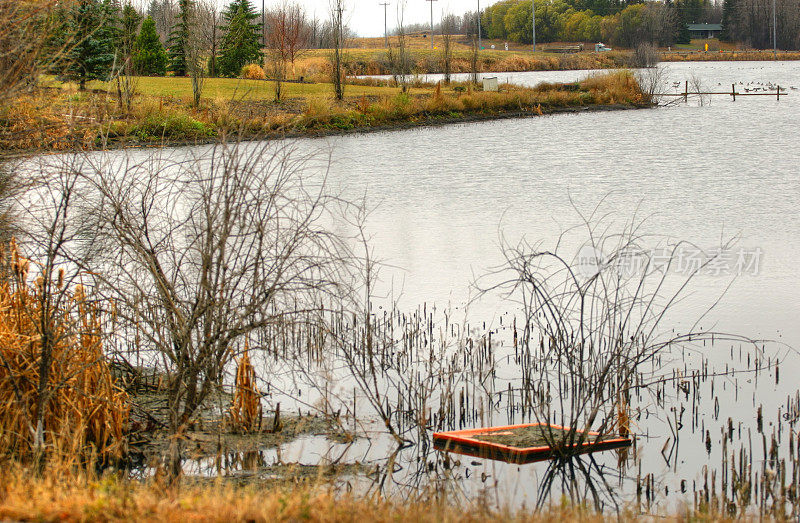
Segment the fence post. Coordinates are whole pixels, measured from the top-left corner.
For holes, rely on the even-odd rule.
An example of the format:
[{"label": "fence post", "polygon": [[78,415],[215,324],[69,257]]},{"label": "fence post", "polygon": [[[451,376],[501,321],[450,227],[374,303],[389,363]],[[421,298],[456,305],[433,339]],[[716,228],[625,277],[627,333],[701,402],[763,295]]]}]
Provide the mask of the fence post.
[{"label": "fence post", "polygon": [[686,80],[685,83],[685,91],[684,96],[685,102],[688,102],[688,80]]},{"label": "fence post", "polygon": [[732,84],[732,94],[731,92],[734,103],[736,99],[735,84],[736,83]]},{"label": "fence post", "polygon": [[777,89],[777,99],[779,102],[780,98],[780,87],[778,84]]}]

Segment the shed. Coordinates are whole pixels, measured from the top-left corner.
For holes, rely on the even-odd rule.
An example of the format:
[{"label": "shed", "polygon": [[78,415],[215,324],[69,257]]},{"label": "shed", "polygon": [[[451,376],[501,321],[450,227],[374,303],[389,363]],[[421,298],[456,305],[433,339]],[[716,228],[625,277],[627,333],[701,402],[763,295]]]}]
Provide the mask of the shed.
[{"label": "shed", "polygon": [[688,28],[691,38],[695,39],[710,38],[718,38],[722,31],[722,24],[715,24],[701,23],[699,24],[688,24]]}]

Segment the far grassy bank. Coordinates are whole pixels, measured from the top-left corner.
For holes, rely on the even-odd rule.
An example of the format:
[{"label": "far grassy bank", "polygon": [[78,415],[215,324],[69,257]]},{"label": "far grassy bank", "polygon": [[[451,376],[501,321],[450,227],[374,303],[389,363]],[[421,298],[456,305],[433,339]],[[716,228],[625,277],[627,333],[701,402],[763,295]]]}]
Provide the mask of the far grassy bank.
[{"label": "far grassy bank", "polygon": [[0,111],[0,148],[9,153],[87,149],[115,146],[144,146],[211,142],[223,135],[245,139],[262,139],[369,131],[517,116],[532,116],[573,110],[648,107],[652,103],[629,71],[614,71],[571,84],[546,84],[533,89],[501,84],[499,92],[485,92],[470,84],[413,84],[406,93],[398,87],[377,82],[361,82],[367,85],[348,85],[344,101],[331,99],[329,84],[284,83],[284,99],[275,102],[273,83],[268,81],[225,79],[208,79],[200,106],[192,107],[191,84],[189,78],[140,78],[137,83],[137,95],[130,109],[119,104],[114,85],[95,82],[86,92],[51,81]]},{"label": "far grassy bank", "polygon": [[[587,51],[574,53],[558,53],[543,51],[533,52],[529,49],[515,49],[506,51],[498,49],[482,49],[478,54],[477,67],[479,72],[515,72],[560,70],[611,69],[636,66],[634,52],[628,49],[618,49],[602,52]],[[661,61],[736,61],[759,60],[800,60],[800,51],[780,51],[774,56],[771,50],[754,50],[718,49],[718,43],[706,52],[701,44],[684,48],[659,49],[658,54]],[[348,74],[355,76],[364,75],[392,75],[392,67],[385,49],[348,49],[345,54]],[[296,60],[292,71],[295,76],[316,81],[325,81],[331,74],[327,50],[311,50]],[[442,53],[440,49],[414,48],[409,50],[410,60],[410,70],[412,74],[437,74],[443,72]],[[462,45],[454,49],[451,69],[452,73],[467,73],[472,71],[470,50]],[[587,43],[584,48],[591,49]]]}]

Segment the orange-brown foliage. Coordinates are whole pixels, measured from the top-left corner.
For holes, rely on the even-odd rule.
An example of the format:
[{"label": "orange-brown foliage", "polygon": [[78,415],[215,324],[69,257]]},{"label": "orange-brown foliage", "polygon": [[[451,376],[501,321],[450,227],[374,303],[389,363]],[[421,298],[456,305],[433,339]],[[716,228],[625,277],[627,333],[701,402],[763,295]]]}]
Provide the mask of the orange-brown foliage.
[{"label": "orange-brown foliage", "polygon": [[44,441],[48,453],[68,462],[98,457],[102,459],[122,457],[126,450],[125,430],[127,426],[129,411],[126,394],[116,386],[103,351],[100,313],[97,304],[88,299],[82,286],[75,286],[73,297],[67,297],[60,272],[54,286],[65,300],[43,300],[41,278],[34,286],[28,283],[30,262],[19,255],[16,245],[12,240],[9,270],[0,288],[0,454],[24,461],[32,455],[35,434],[37,401],[40,397],[39,380],[45,330],[48,334],[52,348],[52,364],[47,382],[43,421]]}]

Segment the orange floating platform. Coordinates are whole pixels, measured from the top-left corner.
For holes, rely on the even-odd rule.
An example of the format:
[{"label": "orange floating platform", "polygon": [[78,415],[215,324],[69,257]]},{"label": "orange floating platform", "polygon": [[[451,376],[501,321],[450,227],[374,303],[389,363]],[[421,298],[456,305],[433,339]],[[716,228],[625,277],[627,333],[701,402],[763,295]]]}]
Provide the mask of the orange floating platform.
[{"label": "orange floating platform", "polygon": [[[557,453],[547,444],[524,445],[524,431],[533,434],[538,429],[539,433],[544,431],[565,432],[570,430],[569,428],[551,424],[532,423],[524,424],[433,433],[434,448],[438,450],[518,464],[530,463],[554,458]],[[631,439],[626,437],[600,437],[598,432],[589,431],[587,440],[580,445],[573,445],[576,449],[576,453],[586,453],[627,447],[631,445]]]}]

